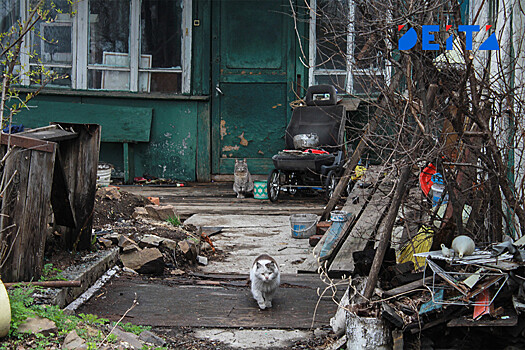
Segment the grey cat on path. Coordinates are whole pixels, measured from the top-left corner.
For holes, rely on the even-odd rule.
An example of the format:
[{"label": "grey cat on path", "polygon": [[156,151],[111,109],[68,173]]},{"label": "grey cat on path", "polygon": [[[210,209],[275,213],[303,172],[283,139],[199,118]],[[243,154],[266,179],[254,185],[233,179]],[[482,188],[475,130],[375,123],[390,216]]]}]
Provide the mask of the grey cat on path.
[{"label": "grey cat on path", "polygon": [[264,254],[256,258],[253,264],[250,272],[251,288],[252,295],[259,305],[260,309],[264,309],[272,307],[272,303],[273,297],[280,283],[280,274],[278,266],[275,260],[271,256]]},{"label": "grey cat on path", "polygon": [[246,159],[241,160],[236,158],[235,162],[234,173],[234,178],[233,191],[237,194],[237,198],[245,198],[246,193],[253,191],[254,185],[251,175],[248,169],[248,165],[247,164]]}]

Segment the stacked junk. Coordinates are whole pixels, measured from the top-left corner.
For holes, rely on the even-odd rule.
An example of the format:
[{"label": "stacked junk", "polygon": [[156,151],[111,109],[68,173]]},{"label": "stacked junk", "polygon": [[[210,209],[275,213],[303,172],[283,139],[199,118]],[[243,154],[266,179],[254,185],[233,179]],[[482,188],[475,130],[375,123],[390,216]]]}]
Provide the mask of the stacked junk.
[{"label": "stacked junk", "polygon": [[[385,175],[384,167],[372,166],[349,182],[356,182],[343,210],[348,211],[348,219],[343,224],[335,220],[314,249],[315,264],[328,286],[324,294],[331,294],[340,306],[330,325],[340,337],[333,348],[340,348],[345,342],[348,349],[432,349],[437,348],[470,349],[488,349],[521,348],[525,346],[525,237],[513,239],[512,234],[502,234],[499,241],[487,242],[486,235],[475,235],[466,229],[475,217],[474,210],[483,211],[473,202],[462,206],[459,223],[453,215],[458,213],[449,197],[454,195],[434,165],[430,164],[420,170],[411,169],[413,182],[407,180],[407,187],[398,199],[394,178]],[[351,273],[352,278],[343,278],[342,282],[346,292],[341,301],[336,291],[341,289],[338,278]],[[391,208],[396,199],[403,202],[392,216]],[[338,268],[344,260],[350,268]],[[367,221],[372,215],[377,215],[377,220]],[[392,224],[388,230],[389,217],[393,217]],[[319,222],[318,227],[327,224]]]}]

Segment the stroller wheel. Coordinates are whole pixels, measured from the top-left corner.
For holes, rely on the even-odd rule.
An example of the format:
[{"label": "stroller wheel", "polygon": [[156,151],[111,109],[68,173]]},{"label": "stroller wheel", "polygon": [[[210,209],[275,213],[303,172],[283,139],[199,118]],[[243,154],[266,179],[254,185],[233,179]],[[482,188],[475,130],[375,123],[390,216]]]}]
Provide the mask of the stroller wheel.
[{"label": "stroller wheel", "polygon": [[325,194],[326,200],[328,200],[329,201],[333,194],[336,186],[337,185],[337,181],[335,172],[332,170],[330,170],[327,175],[326,179],[325,180]]},{"label": "stroller wheel", "polygon": [[270,174],[268,178],[267,185],[268,198],[269,198],[271,202],[273,202],[277,201],[280,193],[280,174],[279,170],[274,169]]}]

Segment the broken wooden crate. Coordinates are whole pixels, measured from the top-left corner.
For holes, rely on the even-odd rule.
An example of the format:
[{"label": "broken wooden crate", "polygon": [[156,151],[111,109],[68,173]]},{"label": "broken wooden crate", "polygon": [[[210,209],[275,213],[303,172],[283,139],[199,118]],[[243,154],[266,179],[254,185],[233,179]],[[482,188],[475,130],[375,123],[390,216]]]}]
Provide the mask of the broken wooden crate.
[{"label": "broken wooden crate", "polygon": [[1,271],[2,279],[6,281],[27,281],[39,278],[43,267],[43,257],[49,220],[48,209],[51,204],[54,216],[55,230],[59,232],[65,247],[70,250],[79,249],[88,249],[91,245],[92,217],[96,188],[96,176],[100,143],[100,126],[93,124],[75,124],[61,123],[16,134],[1,134],[1,154],[5,161],[2,173],[3,195],[1,199],[0,240]]}]

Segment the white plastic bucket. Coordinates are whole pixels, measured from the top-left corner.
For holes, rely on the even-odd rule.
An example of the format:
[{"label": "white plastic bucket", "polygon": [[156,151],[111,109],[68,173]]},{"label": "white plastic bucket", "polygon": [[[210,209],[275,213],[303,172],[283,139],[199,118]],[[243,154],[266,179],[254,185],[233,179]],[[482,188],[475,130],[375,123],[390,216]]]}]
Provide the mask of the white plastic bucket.
[{"label": "white plastic bucket", "polygon": [[292,237],[295,238],[308,238],[316,233],[317,214],[294,214],[290,216],[291,229]]},{"label": "white plastic bucket", "polygon": [[[441,184],[435,184],[437,183],[433,184],[431,188],[432,192],[432,197],[433,207],[437,206],[440,201],[442,196],[445,189],[445,185]],[[445,197],[441,204],[445,204],[447,199]]]},{"label": "white plastic bucket", "polygon": [[97,170],[97,177],[96,184],[100,186],[105,187],[109,186],[111,181],[111,167],[103,166],[99,166]]},{"label": "white plastic bucket", "polygon": [[0,338],[6,336],[9,332],[10,328],[11,316],[11,312],[9,298],[6,290],[4,285],[0,279]]}]

